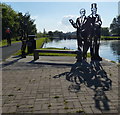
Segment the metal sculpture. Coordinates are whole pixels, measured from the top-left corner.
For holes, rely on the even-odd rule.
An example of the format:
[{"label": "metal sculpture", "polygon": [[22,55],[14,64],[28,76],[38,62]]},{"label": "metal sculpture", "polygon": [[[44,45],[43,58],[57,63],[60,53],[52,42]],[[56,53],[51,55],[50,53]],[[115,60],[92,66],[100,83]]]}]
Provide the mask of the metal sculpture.
[{"label": "metal sculpture", "polygon": [[91,11],[92,13],[88,16],[91,20],[92,30],[91,37],[92,35],[91,44],[90,51],[91,55],[91,59],[93,60],[97,60],[102,61],[102,59],[99,55],[99,49],[100,43],[101,29],[102,22],[99,14],[97,14],[97,5],[98,4],[95,3],[91,4]]},{"label": "metal sculpture", "polygon": [[[102,61],[102,59],[99,55],[100,38],[100,33],[102,22],[99,15],[97,13],[97,5],[98,4],[94,3],[92,4],[91,5],[91,9],[92,13],[87,17],[85,16],[86,12],[86,10],[82,8],[80,11],[80,18],[79,16],[76,20],[76,24],[72,19],[69,20],[73,27],[77,29],[77,39],[78,51],[81,52],[82,58],[80,59],[86,60],[87,54],[88,49],[90,48],[91,60],[97,60]],[[79,55],[78,58],[80,57]]]}]

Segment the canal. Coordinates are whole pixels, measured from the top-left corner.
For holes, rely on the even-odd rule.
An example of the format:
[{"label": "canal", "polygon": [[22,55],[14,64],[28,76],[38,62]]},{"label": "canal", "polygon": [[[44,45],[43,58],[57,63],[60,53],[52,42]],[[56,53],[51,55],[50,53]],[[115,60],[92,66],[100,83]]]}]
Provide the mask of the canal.
[{"label": "canal", "polygon": [[[119,62],[120,64],[120,40],[101,40],[100,51],[100,56],[104,58],[108,59],[112,61]],[[49,47],[60,48],[65,48],[70,49],[77,50],[77,41],[74,39],[70,39],[72,40],[54,40],[50,42],[46,43],[45,43],[43,47],[45,48]]]}]

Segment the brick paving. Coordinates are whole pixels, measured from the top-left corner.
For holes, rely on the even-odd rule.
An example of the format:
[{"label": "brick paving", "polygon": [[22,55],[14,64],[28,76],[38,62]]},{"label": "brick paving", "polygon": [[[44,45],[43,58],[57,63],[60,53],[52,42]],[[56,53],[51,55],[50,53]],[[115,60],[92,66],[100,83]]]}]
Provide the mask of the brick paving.
[{"label": "brick paving", "polygon": [[[20,59],[11,57],[3,63],[2,74],[2,113],[79,113],[94,114],[98,113],[102,114],[107,112],[108,114],[113,113],[118,114],[118,97],[119,99],[118,92],[118,65],[115,63],[109,62],[105,60],[99,63],[94,63],[92,67],[88,58],[88,62],[76,63],[76,59],[73,57],[67,57],[45,56],[47,57],[41,56],[39,60],[33,62],[33,56],[27,56],[27,58]],[[104,87],[104,91],[100,89]],[[112,81],[112,87],[110,86]]]}]

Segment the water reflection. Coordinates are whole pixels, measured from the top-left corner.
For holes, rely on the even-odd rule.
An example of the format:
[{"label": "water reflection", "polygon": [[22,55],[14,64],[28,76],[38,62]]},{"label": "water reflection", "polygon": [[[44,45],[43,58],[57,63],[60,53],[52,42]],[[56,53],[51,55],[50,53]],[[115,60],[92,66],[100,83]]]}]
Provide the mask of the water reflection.
[{"label": "water reflection", "polygon": [[[105,41],[101,41],[100,50],[100,56],[107,59],[118,62],[120,63],[120,41],[118,40],[107,40]],[[44,47],[50,47],[63,48],[65,47],[69,49],[77,50],[77,41],[74,39],[70,39],[72,40],[54,40],[48,43],[47,43],[42,47],[46,48]]]},{"label": "water reflection", "polygon": [[57,41],[59,40],[54,40],[50,42],[45,44],[43,47],[45,48],[49,47],[62,48],[67,47],[65,48],[70,49],[77,50],[77,40],[73,39],[69,39],[71,40],[61,40]]},{"label": "water reflection", "polygon": [[114,41],[112,42],[111,42],[110,46],[113,51],[113,55],[114,54],[118,56],[118,59],[117,59],[120,64],[120,41]]},{"label": "water reflection", "polygon": [[107,41],[101,41],[100,51],[100,55],[103,57],[113,61],[120,62],[120,41],[118,40],[109,40]]}]

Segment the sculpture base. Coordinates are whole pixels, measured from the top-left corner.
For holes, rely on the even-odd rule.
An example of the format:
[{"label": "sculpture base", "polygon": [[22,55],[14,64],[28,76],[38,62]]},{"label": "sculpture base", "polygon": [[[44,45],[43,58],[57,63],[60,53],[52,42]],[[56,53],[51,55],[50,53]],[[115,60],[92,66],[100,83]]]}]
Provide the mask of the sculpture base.
[{"label": "sculpture base", "polygon": [[76,55],[77,62],[81,62],[82,60],[82,52],[78,50],[77,53],[77,57]]}]

